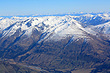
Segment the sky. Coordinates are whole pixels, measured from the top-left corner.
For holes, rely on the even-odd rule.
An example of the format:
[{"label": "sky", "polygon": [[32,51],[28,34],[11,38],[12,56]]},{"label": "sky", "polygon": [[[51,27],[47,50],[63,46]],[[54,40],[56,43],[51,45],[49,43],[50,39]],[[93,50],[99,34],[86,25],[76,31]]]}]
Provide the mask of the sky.
[{"label": "sky", "polygon": [[110,0],[0,0],[0,16],[4,16],[19,15],[24,15],[39,14],[57,14],[70,13],[74,13],[85,12],[89,13],[93,12],[97,13],[95,12],[110,12]]}]

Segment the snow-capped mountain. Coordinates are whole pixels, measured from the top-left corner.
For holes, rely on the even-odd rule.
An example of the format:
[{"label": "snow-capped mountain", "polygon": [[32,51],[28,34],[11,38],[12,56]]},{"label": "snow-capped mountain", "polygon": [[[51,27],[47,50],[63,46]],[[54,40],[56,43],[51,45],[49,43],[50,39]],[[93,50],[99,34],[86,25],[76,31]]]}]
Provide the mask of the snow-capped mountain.
[{"label": "snow-capped mountain", "polygon": [[94,67],[101,64],[105,63],[109,63],[110,59],[110,54],[109,56],[110,48],[110,15],[109,13],[97,14],[93,14],[89,13],[91,14],[82,14],[78,16],[73,15],[55,16],[31,17],[14,17],[8,18],[4,17],[0,17],[0,58],[4,58],[11,59],[15,60],[15,61],[27,64],[40,66],[40,67],[48,69],[66,69],[70,68],[71,69],[80,68],[84,68],[85,66],[89,68]]},{"label": "snow-capped mountain", "polygon": [[79,16],[75,16],[74,19],[82,23],[84,24],[81,24],[85,27],[91,25],[97,25],[105,23],[110,21],[110,14],[109,13],[105,13],[103,14],[99,14],[95,15],[91,14],[87,14]]},{"label": "snow-capped mountain", "polygon": [[[104,27],[104,26],[108,27],[108,28],[106,28],[101,32],[108,33],[109,33],[109,28],[108,26],[109,26],[110,16],[109,14],[100,14],[96,15],[88,14],[84,14],[86,15],[76,16],[54,16],[38,17],[19,17],[5,18],[1,18],[0,23],[0,30],[2,37],[1,35],[1,39],[6,36],[11,36],[19,29],[21,29],[21,31],[25,31],[24,35],[28,35],[29,36],[31,35],[33,30],[36,29],[40,32],[42,32],[41,40],[48,39],[54,40],[53,39],[56,41],[56,39],[58,40],[63,39],[70,36],[74,36],[74,38],[91,38],[86,34],[96,35],[96,32],[98,32],[103,29],[100,27]],[[86,27],[82,26],[85,25],[86,25]],[[94,25],[94,30],[93,28]],[[101,28],[98,28],[99,27]]]},{"label": "snow-capped mountain", "polygon": [[28,18],[24,17],[26,18],[22,17],[21,18],[19,17],[12,17],[10,20],[9,18],[3,19],[0,21],[0,27],[2,36],[1,39],[6,36],[11,36],[19,29],[21,29],[21,31],[25,31],[24,35],[28,35],[29,36],[31,35],[33,30],[36,29],[40,32],[42,32],[41,40],[49,39],[53,40],[53,38],[56,42],[56,39],[59,40],[63,38],[63,39],[67,37],[68,36],[74,36],[74,38],[88,38],[85,33],[91,34],[93,34],[83,28],[81,24],[77,21],[73,19],[73,16],[49,16],[47,17],[30,17]]}]

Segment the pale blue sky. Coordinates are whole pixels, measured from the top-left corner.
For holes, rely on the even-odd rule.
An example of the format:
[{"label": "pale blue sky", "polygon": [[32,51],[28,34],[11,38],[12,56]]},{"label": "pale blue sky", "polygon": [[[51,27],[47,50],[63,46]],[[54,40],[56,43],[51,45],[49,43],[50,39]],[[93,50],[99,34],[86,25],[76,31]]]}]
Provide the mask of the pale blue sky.
[{"label": "pale blue sky", "polygon": [[38,14],[49,14],[64,13],[80,12],[110,12],[110,0],[0,0],[0,16],[15,15],[23,15]]}]

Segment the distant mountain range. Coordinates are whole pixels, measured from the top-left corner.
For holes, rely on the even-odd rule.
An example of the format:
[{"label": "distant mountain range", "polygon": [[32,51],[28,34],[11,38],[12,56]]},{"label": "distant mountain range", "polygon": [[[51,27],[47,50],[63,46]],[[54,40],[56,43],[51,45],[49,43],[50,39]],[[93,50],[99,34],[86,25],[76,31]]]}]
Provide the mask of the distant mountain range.
[{"label": "distant mountain range", "polygon": [[[5,17],[1,16],[0,19],[0,58],[3,59],[12,59],[16,62],[20,62],[21,63],[39,67],[50,72],[57,71],[66,72],[70,72],[74,70],[82,69],[82,68],[86,69],[91,68],[96,68],[97,69],[100,65],[103,70],[103,64],[105,67],[105,64],[108,65],[110,64],[110,13],[81,13],[77,14],[66,14],[46,15],[42,15],[16,16]],[[107,68],[106,72],[110,72],[109,68]],[[101,69],[96,70],[94,69],[92,72],[100,70]]]},{"label": "distant mountain range", "polygon": [[87,14],[95,15],[100,14],[110,14],[110,12],[104,12],[92,13],[85,13],[81,12],[77,13],[73,12],[74,13],[66,13],[54,14],[36,14],[24,15],[12,15],[4,16],[0,16],[0,17],[9,18],[14,17],[12,16],[21,17],[38,17],[51,16],[63,16],[68,15],[75,16],[79,16]]}]

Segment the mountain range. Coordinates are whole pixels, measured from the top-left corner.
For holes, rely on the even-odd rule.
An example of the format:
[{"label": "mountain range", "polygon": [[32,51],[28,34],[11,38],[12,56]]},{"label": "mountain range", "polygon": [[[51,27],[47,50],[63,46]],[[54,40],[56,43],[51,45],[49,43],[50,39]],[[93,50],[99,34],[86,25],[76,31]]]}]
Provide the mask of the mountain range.
[{"label": "mountain range", "polygon": [[[63,72],[71,72],[75,70],[79,70],[83,68],[86,69],[92,69],[91,72],[99,72],[103,71],[110,72],[110,66],[109,68],[110,60],[110,13],[99,13],[95,14],[91,13],[86,13],[82,14],[71,14],[65,15],[41,16],[28,16],[30,17],[24,16],[22,17],[18,16],[10,17],[11,18],[5,17],[0,17],[0,58],[2,59],[6,59],[8,60],[13,58],[14,62],[20,63],[32,66],[36,66],[41,68],[49,72],[58,72],[56,71]],[[106,70],[105,66],[106,64],[107,68]],[[101,70],[99,69],[101,66]]]}]

